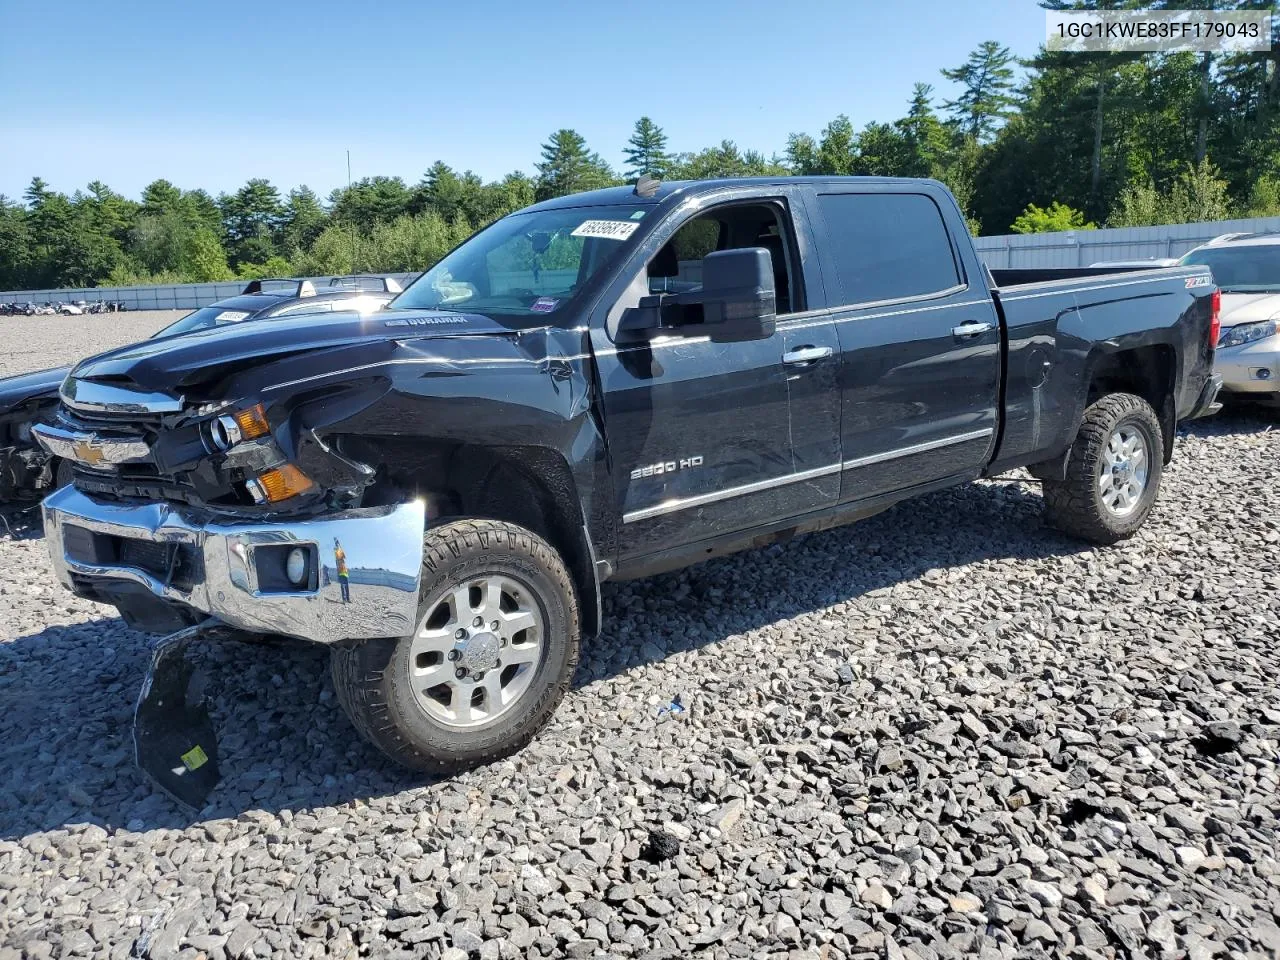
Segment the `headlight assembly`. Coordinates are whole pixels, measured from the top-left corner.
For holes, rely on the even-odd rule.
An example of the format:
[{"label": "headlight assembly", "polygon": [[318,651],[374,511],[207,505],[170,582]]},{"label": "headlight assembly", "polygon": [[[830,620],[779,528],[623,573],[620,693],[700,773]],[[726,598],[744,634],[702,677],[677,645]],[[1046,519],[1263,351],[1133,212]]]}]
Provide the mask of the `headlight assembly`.
[{"label": "headlight assembly", "polygon": [[270,431],[270,426],[261,403],[247,409],[218,417],[209,424],[209,437],[216,449],[224,452],[244,440],[253,440],[267,435]]},{"label": "headlight assembly", "polygon": [[1227,329],[1223,331],[1218,342],[1218,347],[1223,348],[1237,346],[1258,341],[1277,334],[1277,320],[1273,319],[1265,321],[1241,324]]}]

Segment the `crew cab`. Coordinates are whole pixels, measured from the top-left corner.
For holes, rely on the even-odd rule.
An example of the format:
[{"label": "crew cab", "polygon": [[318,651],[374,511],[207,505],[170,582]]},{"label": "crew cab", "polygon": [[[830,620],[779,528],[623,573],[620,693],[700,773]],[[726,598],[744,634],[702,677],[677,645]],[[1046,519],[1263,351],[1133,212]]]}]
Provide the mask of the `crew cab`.
[{"label": "crew cab", "polygon": [[954,198],[934,180],[830,177],[641,183],[553,199],[505,217],[464,242],[375,315],[290,318],[256,328],[213,329],[113,351],[80,363],[63,385],[58,424],[36,433],[75,464],[74,483],[44,501],[45,528],[59,580],[77,594],[117,606],[128,622],[156,632],[217,628],[295,636],[331,646],[335,689],[358,731],[395,759],[417,769],[449,769],[489,760],[521,747],[549,717],[571,682],[581,637],[601,629],[600,582],[641,576],[868,516],[907,498],[1024,466],[1042,481],[1048,519],[1067,532],[1104,545],[1130,535],[1149,517],[1180,421],[1209,411],[1221,382],[1211,374],[1218,298],[1208,268],[1196,266],[1136,271],[988,271],[978,258]]},{"label": "crew cab", "polygon": [[[330,278],[327,286],[317,287],[311,279],[268,278],[251,280],[240,294],[197,309],[151,335],[153,340],[227,324],[336,310],[368,312],[379,308],[403,289],[394,277],[355,275]],[[33,500],[70,480],[70,463],[49,455],[35,440],[31,429],[39,423],[51,423],[56,415],[59,388],[71,367],[59,367],[0,379],[0,502]]]}]

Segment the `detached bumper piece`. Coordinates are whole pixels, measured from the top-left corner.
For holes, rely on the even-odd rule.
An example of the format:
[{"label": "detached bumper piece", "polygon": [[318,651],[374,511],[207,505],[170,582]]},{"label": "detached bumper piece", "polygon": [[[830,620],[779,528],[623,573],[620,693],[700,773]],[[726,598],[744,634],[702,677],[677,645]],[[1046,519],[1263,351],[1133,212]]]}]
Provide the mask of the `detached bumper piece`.
[{"label": "detached bumper piece", "polygon": [[219,779],[217,740],[203,692],[203,678],[197,675],[185,655],[188,643],[218,629],[207,622],[164,637],[154,645],[150,665],[135,708],[134,729],[135,760],[138,766],[164,790],[178,801],[196,809],[202,808]]},{"label": "detached bumper piece", "polygon": [[241,522],[162,503],[123,503],[97,499],[68,486],[44,500],[45,531],[59,581],[78,595],[109,602],[113,594],[143,593],[190,614],[188,622],[212,617],[243,632],[287,635],[326,644],[348,639],[405,636],[416,623],[425,513],[423,502],[352,510],[318,517],[281,521]]}]

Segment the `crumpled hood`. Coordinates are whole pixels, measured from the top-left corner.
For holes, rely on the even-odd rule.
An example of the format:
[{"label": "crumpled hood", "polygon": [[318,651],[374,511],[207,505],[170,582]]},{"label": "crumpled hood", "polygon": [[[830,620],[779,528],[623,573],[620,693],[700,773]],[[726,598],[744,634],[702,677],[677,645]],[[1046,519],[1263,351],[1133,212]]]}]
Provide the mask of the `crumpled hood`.
[{"label": "crumpled hood", "polygon": [[58,367],[6,378],[0,380],[0,413],[6,412],[16,406],[28,400],[42,396],[55,397],[59,387],[69,371],[69,367]]},{"label": "crumpled hood", "polygon": [[1280,314],[1280,294],[1267,293],[1263,294],[1222,294],[1220,320],[1223,328],[1231,327],[1242,324],[1268,320]]},{"label": "crumpled hood", "polygon": [[397,340],[510,333],[514,331],[483,315],[432,311],[381,311],[363,316],[354,312],[298,316],[262,322],[230,325],[157,340],[149,340],[104,353],[80,362],[72,371],[76,378],[135,385],[146,390],[164,390],[211,382],[242,369],[310,352],[378,344]]}]

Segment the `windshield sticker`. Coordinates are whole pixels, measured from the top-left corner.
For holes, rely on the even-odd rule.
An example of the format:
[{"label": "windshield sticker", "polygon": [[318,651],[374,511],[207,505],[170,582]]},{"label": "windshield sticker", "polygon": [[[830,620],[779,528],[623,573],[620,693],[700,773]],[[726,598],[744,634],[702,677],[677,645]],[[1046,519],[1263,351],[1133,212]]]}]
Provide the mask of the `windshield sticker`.
[{"label": "windshield sticker", "polygon": [[559,298],[547,297],[541,297],[534,301],[530,308],[531,311],[537,313],[549,313],[555,310],[559,302]]},{"label": "windshield sticker", "polygon": [[571,236],[591,237],[621,241],[627,240],[639,225],[636,221],[597,220],[587,220],[572,231]]},{"label": "windshield sticker", "polygon": [[215,323],[233,323],[242,321],[246,319],[250,316],[250,312],[229,310],[218,313],[215,318]]}]

